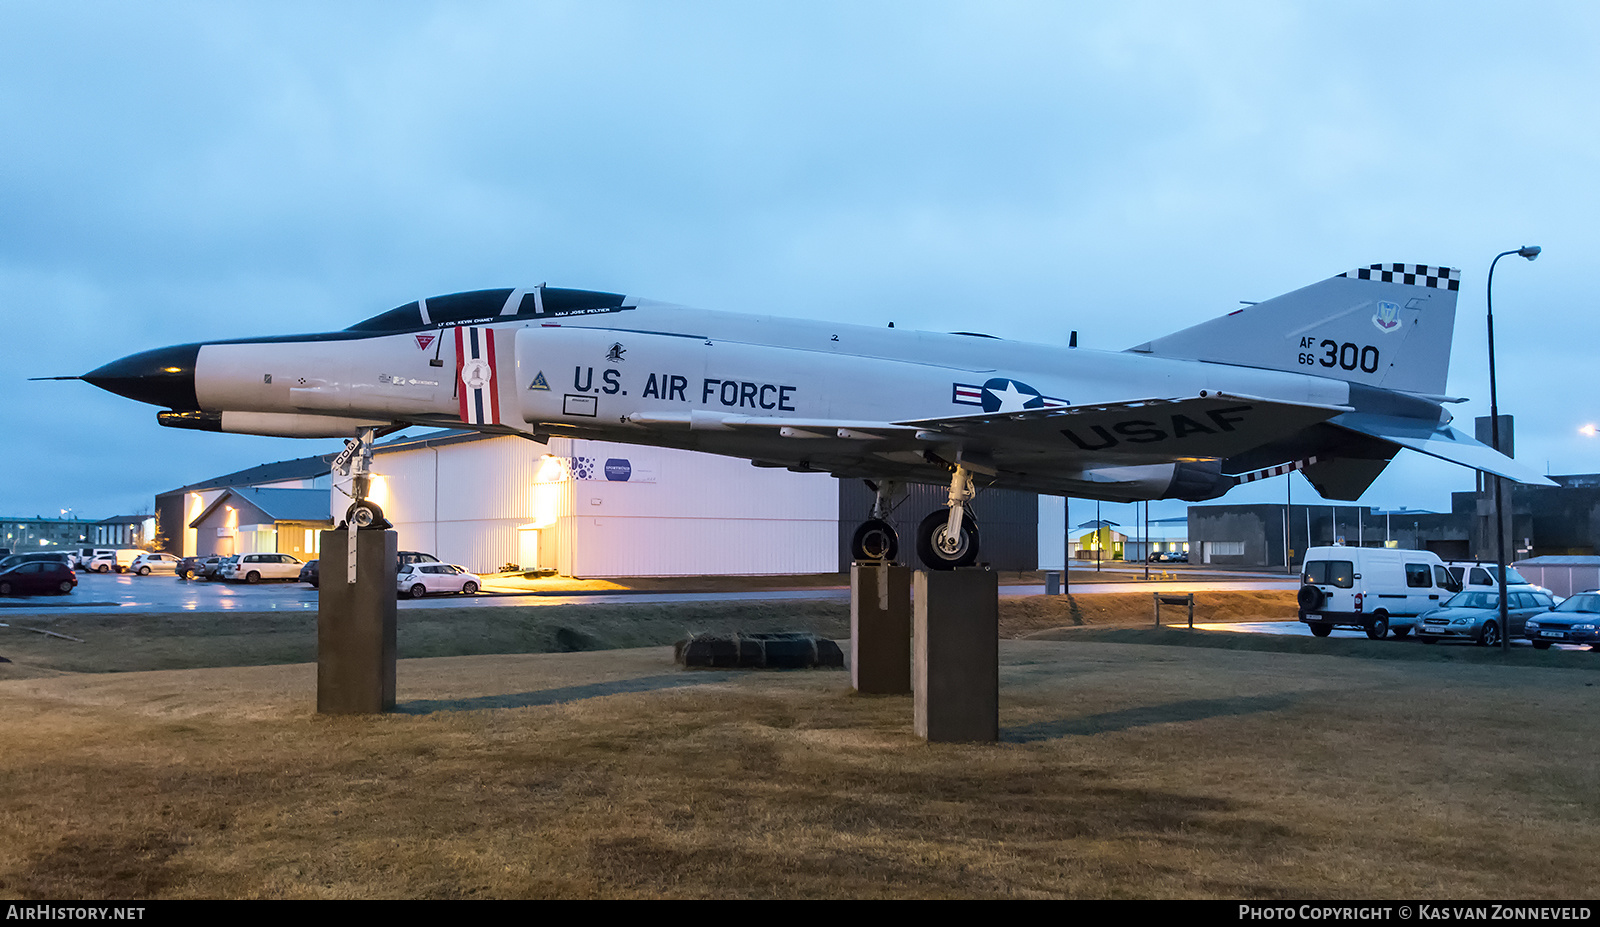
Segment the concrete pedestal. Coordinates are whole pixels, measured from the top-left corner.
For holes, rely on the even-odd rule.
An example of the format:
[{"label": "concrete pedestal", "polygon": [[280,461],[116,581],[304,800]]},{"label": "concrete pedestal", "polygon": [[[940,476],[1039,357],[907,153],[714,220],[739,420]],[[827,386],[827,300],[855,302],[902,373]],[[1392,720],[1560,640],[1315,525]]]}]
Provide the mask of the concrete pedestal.
[{"label": "concrete pedestal", "polygon": [[952,571],[918,571],[915,576],[913,685],[915,734],[930,742],[996,742],[998,738],[998,574],[985,569],[961,569]]},{"label": "concrete pedestal", "polygon": [[347,531],[321,531],[319,574],[317,712],[335,714],[379,713],[395,707],[397,592],[397,532],[368,530],[357,531],[357,584],[347,583]]},{"label": "concrete pedestal", "polygon": [[866,694],[908,694],[912,691],[911,668],[911,637],[910,570],[902,565],[871,561],[853,563],[851,570],[851,680],[854,691]]}]

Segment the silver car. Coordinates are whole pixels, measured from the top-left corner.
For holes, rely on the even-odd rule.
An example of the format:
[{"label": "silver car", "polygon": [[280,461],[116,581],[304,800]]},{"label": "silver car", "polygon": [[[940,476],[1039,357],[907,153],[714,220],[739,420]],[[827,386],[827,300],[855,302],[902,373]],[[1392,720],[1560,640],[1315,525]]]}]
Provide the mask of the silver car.
[{"label": "silver car", "polygon": [[401,566],[397,574],[397,593],[416,598],[432,593],[460,593],[470,595],[478,593],[481,583],[480,577],[455,564],[417,562]]},{"label": "silver car", "polygon": [[[1453,596],[1440,607],[1421,614],[1414,629],[1419,640],[1429,644],[1444,640],[1463,640],[1486,646],[1498,646],[1504,632],[1500,625],[1499,596],[1497,592],[1468,589]],[[1528,617],[1544,612],[1555,604],[1546,592],[1508,592],[1507,615],[1512,638],[1521,637]]]}]

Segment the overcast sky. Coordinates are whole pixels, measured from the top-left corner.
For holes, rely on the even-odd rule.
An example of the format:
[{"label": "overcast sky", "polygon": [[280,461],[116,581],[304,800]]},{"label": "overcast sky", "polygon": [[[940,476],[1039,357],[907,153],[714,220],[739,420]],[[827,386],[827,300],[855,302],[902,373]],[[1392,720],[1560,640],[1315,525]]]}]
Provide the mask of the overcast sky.
[{"label": "overcast sky", "polygon": [[[1591,360],[1600,332],[1587,281],[1596,251],[1600,6],[1583,3],[780,3],[77,3],[0,1],[0,305],[5,313],[0,516],[117,515],[150,507],[155,493],[250,465],[328,451],[337,444],[161,429],[152,408],[76,382],[26,383],[26,377],[82,373],[134,351],[180,342],[339,328],[422,295],[541,283],[635,294],[709,308],[994,334],[1013,338],[1117,350],[1374,261],[1439,264],[1463,268],[1450,386],[1459,425],[1488,412],[1484,280],[1495,253],[1531,243],[1546,249],[1537,262],[1503,259],[1495,276],[1501,409],[1517,416],[1517,457],[1552,473],[1600,471],[1600,443],[1577,430],[1600,416]],[[1362,502],[1448,510],[1449,492],[1473,487],[1472,472],[1403,451]],[[1225,502],[1281,501],[1283,479],[1236,489]],[[1296,502],[1314,498],[1297,476]]]}]

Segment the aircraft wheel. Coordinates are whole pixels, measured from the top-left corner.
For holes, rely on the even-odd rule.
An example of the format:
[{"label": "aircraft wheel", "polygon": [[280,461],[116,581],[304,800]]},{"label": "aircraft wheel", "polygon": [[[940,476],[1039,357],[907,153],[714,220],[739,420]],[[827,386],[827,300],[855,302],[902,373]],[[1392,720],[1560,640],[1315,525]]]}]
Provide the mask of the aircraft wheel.
[{"label": "aircraft wheel", "polygon": [[1329,636],[1333,629],[1333,625],[1326,623],[1309,623],[1310,630],[1314,636],[1321,638],[1325,638]]},{"label": "aircraft wheel", "polygon": [[854,532],[851,542],[852,559],[868,561],[889,561],[894,559],[898,553],[898,537],[893,527],[881,519],[869,519],[861,524]]},{"label": "aircraft wheel", "polygon": [[475,582],[469,581],[463,585],[462,592],[467,595],[475,595],[479,590],[478,586]]},{"label": "aircraft wheel", "polygon": [[421,584],[416,584],[409,589],[409,594],[411,598],[418,599],[422,598],[426,593],[427,591],[425,586]]},{"label": "aircraft wheel", "polygon": [[393,527],[384,517],[381,507],[369,500],[363,500],[352,504],[347,511],[346,521],[348,525],[358,530],[378,530]]},{"label": "aircraft wheel", "polygon": [[971,565],[976,562],[980,541],[977,526],[970,516],[963,515],[958,536],[954,538],[947,536],[948,511],[940,509],[930,514],[920,524],[917,533],[917,554],[926,566],[935,570],[948,570]]}]

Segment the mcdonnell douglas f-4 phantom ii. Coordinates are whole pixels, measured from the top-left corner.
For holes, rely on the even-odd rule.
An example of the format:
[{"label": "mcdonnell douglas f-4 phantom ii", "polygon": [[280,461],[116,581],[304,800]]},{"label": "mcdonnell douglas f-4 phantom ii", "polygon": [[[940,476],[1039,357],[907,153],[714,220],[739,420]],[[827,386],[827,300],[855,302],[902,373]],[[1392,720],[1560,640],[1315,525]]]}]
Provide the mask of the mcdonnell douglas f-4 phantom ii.
[{"label": "mcdonnell douglas f-4 phantom ii", "polygon": [[[949,505],[921,522],[914,541],[929,567],[947,569],[975,562],[980,538],[969,505],[979,487],[1001,487],[1111,501],[1218,498],[1240,483],[1298,467],[1326,499],[1355,500],[1402,447],[1525,483],[1549,483],[1545,478],[1450,426],[1445,389],[1460,276],[1456,269],[1384,263],[1360,268],[1119,352],[1037,345],[966,333],[944,334],[701,310],[609,293],[547,287],[485,290],[416,300],[336,332],[186,344],[135,353],[81,376],[92,385],[161,407],[161,425],[272,436],[372,438],[408,425],[444,426],[544,440],[557,435],[687,449],[748,459],[755,465],[865,479],[878,495],[873,516],[855,532],[854,553],[860,559],[894,558],[899,539],[884,517],[905,483],[948,485]],[[374,514],[358,499],[349,518],[362,525]]]}]

